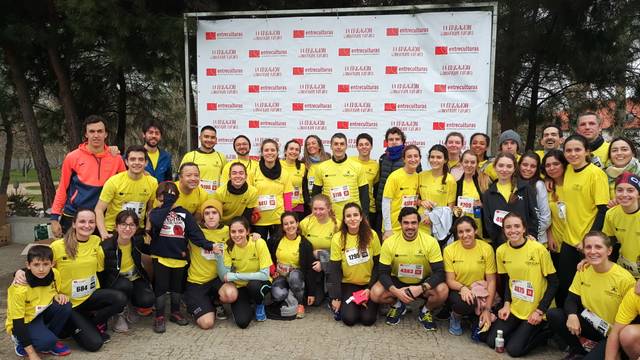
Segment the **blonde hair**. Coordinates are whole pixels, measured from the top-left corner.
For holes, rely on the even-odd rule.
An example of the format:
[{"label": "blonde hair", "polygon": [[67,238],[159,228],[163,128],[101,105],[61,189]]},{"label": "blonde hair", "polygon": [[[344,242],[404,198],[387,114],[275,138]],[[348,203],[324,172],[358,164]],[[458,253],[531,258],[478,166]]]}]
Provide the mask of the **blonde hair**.
[{"label": "blonde hair", "polygon": [[491,180],[489,176],[483,172],[479,171],[477,166],[480,162],[479,158],[477,154],[470,150],[465,150],[467,151],[463,152],[460,158],[462,163],[464,156],[470,155],[468,156],[473,156],[476,160],[476,167],[475,174],[477,177],[480,190],[483,193],[488,189],[491,183]]},{"label": "blonde hair", "polygon": [[311,209],[313,209],[313,203],[316,201],[323,201],[329,210],[329,217],[333,223],[334,225],[334,232],[338,232],[338,226],[336,216],[331,204],[331,201],[329,197],[325,195],[320,193],[312,197],[311,202]]},{"label": "blonde hair", "polygon": [[[76,233],[76,230],[72,225],[63,236],[63,240],[66,254],[72,259],[75,259],[76,255],[77,255],[78,241]],[[95,219],[95,212],[90,209],[82,209],[77,211],[73,218],[72,222],[74,225],[77,220],[78,216],[81,212],[89,212],[93,214]]]}]

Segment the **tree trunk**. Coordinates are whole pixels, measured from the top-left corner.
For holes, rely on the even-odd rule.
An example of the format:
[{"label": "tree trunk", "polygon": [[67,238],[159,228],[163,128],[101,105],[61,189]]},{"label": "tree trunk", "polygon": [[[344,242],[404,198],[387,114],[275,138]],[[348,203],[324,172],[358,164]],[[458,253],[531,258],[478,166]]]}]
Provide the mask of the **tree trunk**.
[{"label": "tree trunk", "polygon": [[[49,60],[54,74],[58,84],[59,94],[58,98],[65,115],[65,123],[68,134],[67,146],[70,151],[76,149],[78,145],[82,142],[81,128],[74,99],[71,90],[71,82],[69,78],[68,73],[63,65],[62,61],[55,42],[49,41],[46,46]],[[57,17],[53,0],[47,0],[48,10],[48,18],[54,33],[57,29]]]},{"label": "tree trunk", "polygon": [[44,210],[51,207],[55,194],[55,190],[48,161],[45,154],[45,150],[41,140],[33,107],[28,90],[27,80],[14,49],[9,46],[5,45],[4,50],[6,62],[10,70],[24,123],[25,132],[32,151],[32,155],[37,173],[42,195]]},{"label": "tree trunk", "polygon": [[531,90],[530,104],[528,110],[528,126],[525,150],[533,150],[535,145],[536,127],[538,108],[540,77],[540,59],[536,56],[532,65]]},{"label": "tree trunk", "polygon": [[115,144],[124,154],[125,148],[126,122],[127,116],[127,96],[126,81],[124,71],[122,67],[118,67],[117,72],[118,97],[117,108],[118,121],[117,126],[116,142]]},{"label": "tree trunk", "polygon": [[6,113],[1,114],[4,130],[6,137],[5,151],[4,155],[2,173],[2,177],[0,181],[0,194],[6,194],[9,185],[10,179],[11,164],[12,160],[14,146],[14,142],[11,122],[8,118]]}]

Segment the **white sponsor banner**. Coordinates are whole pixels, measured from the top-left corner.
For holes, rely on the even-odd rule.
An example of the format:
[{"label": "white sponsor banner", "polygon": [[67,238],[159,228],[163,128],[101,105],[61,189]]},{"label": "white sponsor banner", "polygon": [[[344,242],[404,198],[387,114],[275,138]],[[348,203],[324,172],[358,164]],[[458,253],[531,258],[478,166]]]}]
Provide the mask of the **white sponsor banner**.
[{"label": "white sponsor banner", "polygon": [[236,19],[198,22],[197,44],[198,68],[198,126],[212,125],[218,129],[218,149],[229,156],[234,154],[231,142],[239,134],[247,135],[253,142],[252,154],[257,156],[260,142],[266,138],[273,138],[282,144],[293,138],[302,139],[311,134],[319,135],[326,144],[333,133],[340,131],[348,135],[351,154],[355,154],[355,138],[360,133],[369,133],[374,139],[374,157],[382,153],[384,134],[389,127],[396,126],[406,131],[408,141],[426,149],[437,143],[442,143],[448,131],[460,131],[467,139],[474,132],[486,132],[490,86],[491,11],[439,12],[404,15],[271,18],[267,19]]}]

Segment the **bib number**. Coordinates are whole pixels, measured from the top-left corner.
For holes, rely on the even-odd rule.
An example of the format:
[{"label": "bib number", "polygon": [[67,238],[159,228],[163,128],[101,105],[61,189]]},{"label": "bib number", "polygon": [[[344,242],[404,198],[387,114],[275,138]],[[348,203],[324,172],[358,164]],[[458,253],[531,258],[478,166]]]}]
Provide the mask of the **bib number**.
[{"label": "bib number", "polygon": [[330,189],[331,199],[332,197],[333,202],[342,202],[346,201],[350,199],[350,191],[349,186],[344,185],[346,186],[341,186],[335,187]]},{"label": "bib number", "polygon": [[144,203],[140,202],[127,202],[123,204],[122,209],[123,210],[131,210],[135,212],[138,216],[142,216],[142,210],[144,206]]},{"label": "bib number", "polygon": [[353,248],[351,249],[347,249],[345,252],[347,263],[350,266],[352,266],[368,262],[370,258],[369,255],[368,250],[362,251],[361,251],[357,248]]},{"label": "bib number", "polygon": [[72,295],[71,293],[72,298],[77,299],[90,295],[95,291],[97,282],[95,274],[90,277],[85,279],[72,280]]},{"label": "bib number", "polygon": [[260,195],[258,198],[258,207],[260,211],[264,211],[275,210],[276,208],[276,196],[274,195]]},{"label": "bib number", "polygon": [[474,199],[470,197],[458,196],[457,201],[457,206],[460,207],[465,214],[473,214],[474,212],[474,204],[475,200]]},{"label": "bib number", "polygon": [[310,193],[313,189],[314,181],[315,181],[315,177],[313,176],[308,176],[307,180],[308,182],[308,189]]},{"label": "bib number", "polygon": [[418,203],[418,196],[416,195],[403,195],[402,198],[402,207],[409,207],[416,208]]},{"label": "bib number", "polygon": [[558,217],[563,220],[566,220],[566,205],[565,203],[561,201],[557,201],[556,206],[557,204],[558,213]]},{"label": "bib number", "polygon": [[524,280],[512,280],[511,287],[512,297],[528,302],[534,302],[534,290],[531,282]]},{"label": "bib number", "polygon": [[581,314],[581,316],[595,328],[599,332],[606,337],[609,330],[610,326],[607,322],[594,313],[587,309],[584,309]]},{"label": "bib number", "polygon": [[509,213],[508,211],[498,210],[497,209],[494,213],[493,222],[497,225],[501,227],[502,227],[504,217]]},{"label": "bib number", "polygon": [[208,194],[214,194],[219,185],[219,181],[215,180],[205,180],[201,179],[200,181],[200,185],[203,189],[207,191]]},{"label": "bib number", "polygon": [[423,279],[424,270],[422,264],[404,264],[400,263],[398,269],[398,277],[403,277],[419,279]]}]

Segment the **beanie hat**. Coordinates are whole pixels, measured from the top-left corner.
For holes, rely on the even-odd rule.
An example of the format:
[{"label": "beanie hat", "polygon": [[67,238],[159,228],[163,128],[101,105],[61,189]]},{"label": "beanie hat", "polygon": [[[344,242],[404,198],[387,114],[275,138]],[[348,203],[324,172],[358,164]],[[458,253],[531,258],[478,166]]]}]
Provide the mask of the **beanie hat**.
[{"label": "beanie hat", "polygon": [[635,187],[638,192],[640,192],[640,178],[631,172],[625,171],[616,179],[615,183],[616,187],[617,185],[622,183],[629,184]]},{"label": "beanie hat", "polygon": [[221,218],[223,215],[223,208],[222,204],[219,200],[215,199],[212,198],[207,200],[200,206],[199,210],[201,215],[204,216],[204,210],[210,207],[214,207],[217,210]]},{"label": "beanie hat", "polygon": [[500,137],[499,135],[498,147],[499,149],[502,144],[508,140],[512,140],[517,143],[519,152],[523,150],[523,146],[521,138],[519,134],[513,130],[509,129],[501,133]]}]

